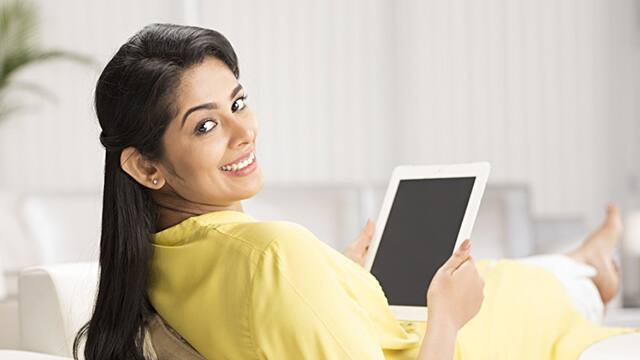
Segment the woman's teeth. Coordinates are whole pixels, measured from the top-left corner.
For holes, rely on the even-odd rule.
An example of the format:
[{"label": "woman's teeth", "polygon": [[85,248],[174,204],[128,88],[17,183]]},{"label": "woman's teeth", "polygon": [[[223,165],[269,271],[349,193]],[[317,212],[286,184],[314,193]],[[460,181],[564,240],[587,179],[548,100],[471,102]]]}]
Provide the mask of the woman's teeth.
[{"label": "woman's teeth", "polygon": [[230,165],[226,165],[222,167],[221,166],[221,170],[226,171],[236,171],[244,168],[254,162],[255,156],[253,152],[252,152],[247,159],[238,163],[237,163]]}]

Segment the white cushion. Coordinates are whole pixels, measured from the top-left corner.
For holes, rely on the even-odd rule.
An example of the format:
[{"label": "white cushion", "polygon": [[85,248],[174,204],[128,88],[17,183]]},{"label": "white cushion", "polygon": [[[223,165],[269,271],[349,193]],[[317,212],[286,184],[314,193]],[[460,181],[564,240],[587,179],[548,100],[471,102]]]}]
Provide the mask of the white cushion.
[{"label": "white cushion", "polygon": [[586,349],[579,358],[579,360],[637,360],[639,356],[640,333],[631,333],[629,334],[621,335],[608,338],[593,345]]},{"label": "white cushion", "polygon": [[22,270],[19,277],[19,310],[21,333],[21,349],[63,356],[71,356],[74,337],[81,326],[89,320],[93,309],[98,282],[98,262],[86,262],[84,263],[72,263],[30,267]]},{"label": "white cushion", "polygon": [[54,194],[32,194],[25,196],[20,210],[21,216],[24,220],[27,234],[33,242],[34,250],[38,255],[38,261],[34,264],[50,264],[72,262],[94,261],[98,260],[101,222],[101,196],[97,193],[56,193]]},{"label": "white cushion", "polygon": [[10,350],[0,350],[0,359],[13,360],[73,360],[69,357],[61,357],[52,355],[36,353],[24,351]]},{"label": "white cushion", "polygon": [[0,262],[2,266],[0,270],[9,271],[17,270],[25,266],[37,264],[39,260],[37,251],[34,251],[36,247],[26,233],[25,228],[18,214],[22,197],[14,191],[0,188]]}]

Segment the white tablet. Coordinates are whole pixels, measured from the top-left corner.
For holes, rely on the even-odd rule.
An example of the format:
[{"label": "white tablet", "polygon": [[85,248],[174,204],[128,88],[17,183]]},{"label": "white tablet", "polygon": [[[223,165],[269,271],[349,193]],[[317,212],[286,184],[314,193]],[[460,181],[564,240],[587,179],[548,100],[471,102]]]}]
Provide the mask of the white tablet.
[{"label": "white tablet", "polygon": [[480,204],[490,170],[490,165],[485,162],[480,163],[426,166],[399,166],[394,169],[377,221],[375,231],[365,259],[365,266],[379,281],[398,320],[425,321],[427,316],[426,294],[431,280],[438,269],[464,240],[471,237],[471,232]]}]

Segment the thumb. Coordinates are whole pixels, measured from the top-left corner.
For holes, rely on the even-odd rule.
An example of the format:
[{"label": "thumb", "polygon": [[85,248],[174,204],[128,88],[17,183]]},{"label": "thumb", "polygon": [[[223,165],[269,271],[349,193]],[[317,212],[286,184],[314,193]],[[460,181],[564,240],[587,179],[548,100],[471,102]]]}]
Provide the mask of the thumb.
[{"label": "thumb", "polygon": [[368,246],[372,239],[373,233],[373,223],[369,218],[367,222],[361,231],[352,244],[353,247],[360,249],[364,249]]},{"label": "thumb", "polygon": [[365,225],[363,232],[369,237],[370,237],[373,235],[374,229],[374,224],[373,220],[370,219],[372,218],[368,218],[367,222]]},{"label": "thumb", "polygon": [[466,239],[461,245],[454,253],[445,263],[442,267],[445,270],[450,273],[454,271],[461,265],[470,258],[470,253],[471,243],[469,239]]}]

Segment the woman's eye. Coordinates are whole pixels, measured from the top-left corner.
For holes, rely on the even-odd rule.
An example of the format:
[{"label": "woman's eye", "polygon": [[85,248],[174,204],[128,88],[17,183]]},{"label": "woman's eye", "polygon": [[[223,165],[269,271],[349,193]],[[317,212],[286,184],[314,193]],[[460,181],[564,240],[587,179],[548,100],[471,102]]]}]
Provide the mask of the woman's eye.
[{"label": "woman's eye", "polygon": [[210,119],[208,119],[201,123],[196,129],[196,135],[200,135],[204,134],[208,132],[216,126],[217,126],[217,123]]},{"label": "woman's eye", "polygon": [[244,95],[236,100],[232,105],[231,110],[234,112],[241,110],[246,106],[245,101],[247,97],[248,96]]}]

